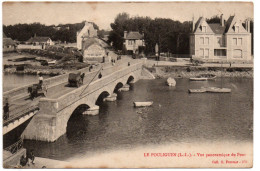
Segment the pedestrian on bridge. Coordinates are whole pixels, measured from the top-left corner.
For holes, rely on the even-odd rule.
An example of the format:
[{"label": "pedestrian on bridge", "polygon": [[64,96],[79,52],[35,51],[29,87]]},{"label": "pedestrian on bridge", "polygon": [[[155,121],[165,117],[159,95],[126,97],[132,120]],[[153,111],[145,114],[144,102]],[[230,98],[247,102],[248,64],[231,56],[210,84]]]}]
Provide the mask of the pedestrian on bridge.
[{"label": "pedestrian on bridge", "polygon": [[9,104],[7,100],[3,109],[4,111],[4,117],[3,115],[4,120],[7,120],[9,117]]},{"label": "pedestrian on bridge", "polygon": [[28,166],[29,164],[29,159],[30,159],[32,164],[34,165],[35,164],[34,161],[35,157],[34,154],[34,150],[31,149],[30,151],[27,151],[26,158],[28,161]]},{"label": "pedestrian on bridge", "polygon": [[39,84],[42,85],[43,83],[43,78],[41,72],[39,75]]}]

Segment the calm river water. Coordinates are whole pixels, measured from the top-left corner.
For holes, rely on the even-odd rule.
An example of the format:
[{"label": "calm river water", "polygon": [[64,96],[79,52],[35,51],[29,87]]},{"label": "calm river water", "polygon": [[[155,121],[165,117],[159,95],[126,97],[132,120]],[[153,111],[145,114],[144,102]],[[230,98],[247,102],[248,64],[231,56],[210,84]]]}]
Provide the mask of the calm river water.
[{"label": "calm river water", "polygon": [[[100,114],[95,116],[84,116],[79,113],[73,115],[69,121],[67,127],[67,133],[53,143],[25,140],[24,146],[29,149],[35,149],[35,155],[37,156],[63,160],[67,160],[76,156],[91,156],[92,154],[119,149],[130,149],[134,147],[143,147],[147,145],[160,145],[166,143],[175,143],[210,142],[221,141],[252,142],[253,135],[251,130],[253,119],[253,79],[224,78],[223,81],[223,87],[228,87],[232,89],[232,93],[228,94],[212,94],[208,93],[202,94],[188,94],[188,88],[198,88],[202,86],[221,86],[221,80],[205,82],[191,82],[187,79],[176,79],[177,83],[176,88],[165,86],[165,79],[149,80],[141,80],[132,85],[130,92],[122,92],[118,93],[118,100],[114,102],[105,102],[101,104]],[[148,108],[133,108],[133,101],[154,101],[153,106]]]},{"label": "calm river water", "polygon": [[[15,74],[5,73],[3,75],[2,73],[3,87],[3,92],[8,91],[15,88],[27,85],[33,83],[38,82],[38,76],[34,75],[19,74]],[[45,76],[44,74],[43,78],[49,78],[49,76]]]}]

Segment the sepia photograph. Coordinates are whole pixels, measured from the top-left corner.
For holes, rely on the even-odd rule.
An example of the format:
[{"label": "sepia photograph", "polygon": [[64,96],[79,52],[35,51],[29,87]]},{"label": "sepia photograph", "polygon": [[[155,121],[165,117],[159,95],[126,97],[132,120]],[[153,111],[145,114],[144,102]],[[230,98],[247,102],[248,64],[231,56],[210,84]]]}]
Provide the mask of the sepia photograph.
[{"label": "sepia photograph", "polygon": [[49,1],[43,2],[4,1],[2,5],[2,114],[3,168],[39,169],[44,168],[253,168],[254,92],[254,2],[222,1],[185,1],[103,2],[61,2]]}]

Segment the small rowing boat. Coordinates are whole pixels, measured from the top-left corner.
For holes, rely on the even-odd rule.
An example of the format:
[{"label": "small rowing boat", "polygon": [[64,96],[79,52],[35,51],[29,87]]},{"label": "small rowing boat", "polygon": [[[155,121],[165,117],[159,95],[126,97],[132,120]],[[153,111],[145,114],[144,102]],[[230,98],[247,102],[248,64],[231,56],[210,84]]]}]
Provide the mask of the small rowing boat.
[{"label": "small rowing boat", "polygon": [[205,89],[208,89],[206,90],[207,92],[218,93],[230,93],[231,91],[231,89],[227,88],[223,88],[213,87],[209,87]]},{"label": "small rowing boat", "polygon": [[216,79],[216,75],[212,74],[201,74],[201,75],[194,77],[190,78],[190,81],[203,81],[212,80]]},{"label": "small rowing boat", "polygon": [[190,94],[191,93],[202,93],[206,92],[206,89],[204,88],[200,88],[202,89],[190,89],[188,90]]},{"label": "small rowing boat", "polygon": [[199,89],[190,89],[188,90],[190,94],[191,93],[206,93],[204,92],[213,93],[230,93],[231,91],[231,89],[227,88],[210,87],[202,87]]},{"label": "small rowing boat", "polygon": [[134,106],[137,107],[145,107],[150,106],[154,103],[151,101],[147,102],[134,102]]}]

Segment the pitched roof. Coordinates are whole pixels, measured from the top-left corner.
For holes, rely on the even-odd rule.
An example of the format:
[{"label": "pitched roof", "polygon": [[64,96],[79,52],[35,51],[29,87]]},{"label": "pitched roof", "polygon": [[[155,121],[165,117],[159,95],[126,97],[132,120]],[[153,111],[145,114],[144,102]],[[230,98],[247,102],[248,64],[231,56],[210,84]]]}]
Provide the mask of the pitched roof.
[{"label": "pitched roof", "polygon": [[34,37],[30,38],[27,42],[31,43],[36,42],[45,42],[49,41],[47,40],[51,38],[48,37]]},{"label": "pitched roof", "polygon": [[84,49],[86,49],[91,46],[91,45],[96,44],[101,46],[99,42],[94,38],[89,38],[85,40],[83,40],[83,45]]},{"label": "pitched roof", "polygon": [[[227,33],[230,27],[231,27],[234,20],[235,16],[230,16],[224,26],[220,26],[222,25],[219,23],[208,23],[208,24],[212,31],[216,34],[222,34]],[[202,22],[204,18],[202,17],[200,17],[195,24],[195,28],[194,31],[195,33],[197,29],[198,29]]]},{"label": "pitched roof", "polygon": [[10,38],[3,38],[3,44],[4,46],[15,45],[16,43]]},{"label": "pitched roof", "polygon": [[143,35],[142,35],[138,32],[129,32],[126,36],[125,40],[126,39],[143,39]]},{"label": "pitched roof", "polygon": [[200,24],[203,18],[204,17],[200,17],[196,23],[195,22],[195,27],[194,31],[195,33]]},{"label": "pitched roof", "polygon": [[226,23],[225,33],[228,32],[229,29],[235,17],[236,16],[230,16]]},{"label": "pitched roof", "polygon": [[215,34],[224,34],[225,32],[225,26],[221,26],[221,24],[215,23],[213,24],[208,24],[212,30]]}]

